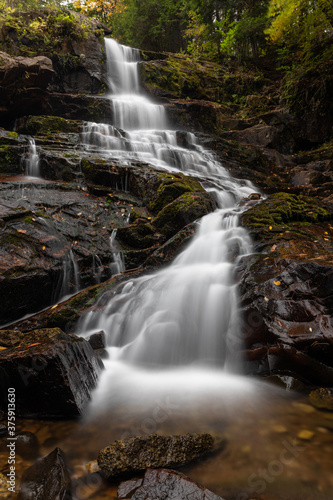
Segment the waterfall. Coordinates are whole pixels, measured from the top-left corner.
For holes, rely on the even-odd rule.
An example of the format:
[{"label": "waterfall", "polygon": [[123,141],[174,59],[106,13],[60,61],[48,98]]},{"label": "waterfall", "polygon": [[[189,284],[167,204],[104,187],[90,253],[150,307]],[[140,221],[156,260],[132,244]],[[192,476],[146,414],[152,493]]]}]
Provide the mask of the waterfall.
[{"label": "waterfall", "polygon": [[[188,246],[169,266],[156,273],[133,279],[123,283],[109,302],[86,314],[80,322],[77,329],[78,333],[87,337],[96,330],[105,330],[110,358],[107,362],[100,386],[94,396],[93,405],[104,406],[117,389],[112,389],[117,370],[123,373],[124,367],[136,378],[140,370],[155,368],[155,375],[160,370],[182,370],[187,366],[191,371],[194,366],[207,369],[217,368],[225,374],[240,370],[233,356],[240,348],[240,321],[237,303],[237,288],[234,277],[237,258],[251,252],[251,241],[247,232],[237,224],[242,210],[238,202],[257,190],[250,182],[233,179],[212,152],[205,150],[191,133],[183,133],[184,140],[179,145],[178,134],[175,130],[165,130],[167,123],[163,107],[154,104],[140,94],[137,72],[138,51],[117,44],[114,40],[106,39],[107,67],[114,121],[112,125],[87,123],[81,139],[90,149],[96,148],[107,157],[126,163],[134,159],[146,162],[157,169],[172,172],[181,172],[198,178],[215,199],[218,206],[217,210],[201,219],[197,233]],[[113,247],[115,234],[110,238]]]},{"label": "waterfall", "polygon": [[30,140],[29,138],[29,147],[25,163],[26,163],[26,175],[31,177],[35,177],[39,178],[40,176],[39,154],[38,154],[36,146],[35,141],[32,137]]}]

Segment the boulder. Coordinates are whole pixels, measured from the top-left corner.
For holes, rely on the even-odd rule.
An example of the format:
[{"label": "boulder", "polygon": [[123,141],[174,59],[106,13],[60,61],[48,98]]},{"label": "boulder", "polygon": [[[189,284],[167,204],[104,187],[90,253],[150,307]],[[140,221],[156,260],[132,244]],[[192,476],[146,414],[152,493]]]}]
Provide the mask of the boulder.
[{"label": "boulder", "polygon": [[316,390],[311,392],[309,396],[310,401],[312,405],[319,409],[333,411],[333,391],[332,389],[324,388],[320,388]]},{"label": "boulder", "polygon": [[44,56],[39,56],[31,58],[18,56],[19,57],[12,57],[4,52],[0,52],[0,86],[8,92],[9,88],[14,93],[19,88],[39,88],[45,90],[54,75],[52,60]]},{"label": "boulder", "polygon": [[81,415],[90,398],[91,391],[95,388],[102,365],[88,342],[71,334],[66,334],[58,328],[37,330],[27,333],[16,331],[16,335],[19,340],[18,344],[13,345],[14,332],[0,331],[0,339],[2,339],[2,345],[10,345],[0,350],[0,371],[1,375],[0,394],[1,407],[6,407],[9,387],[14,387],[18,395],[16,402],[16,417],[55,418],[65,417],[69,418]]},{"label": "boulder", "polygon": [[333,381],[333,326],[332,322],[333,310],[331,298],[333,294],[333,263],[332,228],[330,223],[331,213],[312,198],[284,193],[276,193],[243,214],[242,222],[250,231],[255,243],[256,249],[263,253],[244,257],[240,263],[240,300],[243,322],[243,335],[248,372],[264,375],[288,375],[306,383],[324,387],[332,385]]},{"label": "boulder", "polygon": [[126,482],[121,484],[118,490],[118,498],[131,498],[133,500],[157,499],[160,500],[171,500],[175,499],[180,500],[223,500],[222,497],[216,495],[209,490],[198,485],[185,475],[177,471],[161,469],[148,469],[143,480]]},{"label": "boulder", "polygon": [[60,448],[56,448],[53,452],[38,461],[24,472],[21,481],[21,488],[18,496],[18,500],[72,500],[72,491],[70,474],[65,462],[65,457],[63,452]]},{"label": "boulder", "polygon": [[143,471],[149,467],[157,468],[162,467],[173,467],[183,465],[192,461],[212,451],[214,446],[214,440],[212,436],[208,434],[194,434],[167,436],[154,435],[130,437],[123,440],[119,440],[99,451],[98,459],[98,463],[101,470],[106,477],[111,480],[125,476],[132,476],[139,471]]}]

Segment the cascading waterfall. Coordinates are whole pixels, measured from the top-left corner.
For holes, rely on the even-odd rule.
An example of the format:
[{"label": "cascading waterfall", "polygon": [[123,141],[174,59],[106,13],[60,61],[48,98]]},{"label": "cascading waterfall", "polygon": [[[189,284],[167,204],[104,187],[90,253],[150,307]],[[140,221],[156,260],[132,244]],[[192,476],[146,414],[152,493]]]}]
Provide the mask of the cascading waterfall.
[{"label": "cascading waterfall", "polygon": [[[119,397],[120,388],[114,383],[126,365],[126,374],[133,374],[130,384],[135,385],[147,368],[155,367],[154,378],[166,368],[183,376],[187,366],[193,382],[193,367],[197,367],[202,379],[203,364],[207,370],[218,367],[224,374],[239,370],[235,364],[234,355],[240,348],[240,324],[237,303],[237,287],[234,279],[235,263],[238,257],[251,252],[251,241],[246,231],[238,225],[238,216],[242,211],[238,202],[257,190],[250,182],[233,179],[217,160],[215,156],[198,144],[194,134],[183,132],[180,146],[179,131],[165,130],[167,123],[164,108],[151,102],[140,94],[137,71],[138,51],[117,44],[114,40],[106,39],[108,77],[114,121],[114,125],[87,123],[82,136],[83,143],[90,149],[96,148],[108,157],[128,164],[133,160],[140,160],[148,163],[159,170],[178,172],[197,177],[214,197],[218,206],[217,210],[201,219],[197,233],[188,246],[171,265],[156,273],[125,282],[107,305],[89,313],[80,321],[77,331],[88,337],[92,332],[103,329],[106,333],[110,360],[105,362],[106,369],[103,374],[101,383],[94,396],[93,408],[106,406]],[[137,389],[133,388],[132,397]]]},{"label": "cascading waterfall", "polygon": [[29,147],[26,159],[25,161],[26,165],[26,175],[31,177],[35,177],[39,178],[40,176],[40,165],[39,154],[38,154],[35,142],[33,138],[29,139]]}]

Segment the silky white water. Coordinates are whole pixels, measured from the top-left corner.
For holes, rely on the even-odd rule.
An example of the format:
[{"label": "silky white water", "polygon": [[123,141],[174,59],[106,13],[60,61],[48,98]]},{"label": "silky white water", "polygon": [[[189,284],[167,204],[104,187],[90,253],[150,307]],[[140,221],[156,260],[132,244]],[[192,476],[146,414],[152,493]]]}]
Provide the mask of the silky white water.
[{"label": "silky white water", "polygon": [[237,355],[241,347],[240,319],[235,278],[235,266],[239,257],[251,252],[251,243],[248,233],[237,224],[241,212],[240,201],[257,190],[250,182],[233,179],[212,153],[199,145],[194,134],[167,129],[167,120],[163,106],[156,105],[140,94],[137,72],[138,51],[117,44],[114,40],[106,39],[108,78],[114,125],[87,123],[81,138],[88,150],[97,150],[108,158],[129,165],[132,160],[142,161],[159,170],[184,173],[198,178],[215,199],[218,209],[198,221],[198,230],[190,243],[172,264],[156,273],[129,280],[120,285],[113,298],[105,306],[103,296],[99,307],[85,315],[78,325],[77,332],[87,337],[94,332],[102,330],[106,333],[109,356],[98,388],[95,392],[91,408],[92,413],[111,408],[112,404],[138,404],[138,399],[146,403],[163,390],[176,392],[181,400],[194,384],[202,395],[208,387],[214,388],[223,386],[231,395],[249,393],[251,383],[238,375],[240,368]]},{"label": "silky white water", "polygon": [[25,172],[27,176],[39,178],[40,176],[40,164],[39,155],[36,146],[35,141],[32,137],[29,141],[29,147],[25,161],[26,165],[26,172]]}]

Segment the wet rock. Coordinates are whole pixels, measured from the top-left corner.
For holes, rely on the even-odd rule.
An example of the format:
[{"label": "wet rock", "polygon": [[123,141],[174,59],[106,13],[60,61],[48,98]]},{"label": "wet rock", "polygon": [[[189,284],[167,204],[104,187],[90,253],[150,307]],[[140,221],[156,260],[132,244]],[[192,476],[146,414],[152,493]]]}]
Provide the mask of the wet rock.
[{"label": "wet rock", "polygon": [[246,349],[247,369],[251,372],[267,376],[275,375],[292,377],[305,383],[324,387],[332,384],[332,336],[333,328],[332,321],[333,313],[331,297],[333,292],[332,267],[333,261],[332,228],[330,222],[332,214],[315,199],[304,196],[297,196],[285,193],[276,193],[244,213],[242,221],[250,230],[257,249],[265,253],[244,257],[240,263],[240,271],[242,275],[240,283],[240,296],[243,319],[244,342]]},{"label": "wet rock", "polygon": [[282,123],[277,126],[262,124],[258,124],[244,130],[238,131],[232,131],[221,133],[221,137],[231,140],[247,144],[263,147],[275,149],[281,153],[286,154],[290,154],[297,151],[297,146],[294,140],[291,130]]},{"label": "wet rock", "polygon": [[36,435],[31,432],[27,431],[19,432],[15,436],[16,438],[16,451],[23,459],[33,460],[37,458],[39,454],[39,443]]},{"label": "wet rock", "polygon": [[177,498],[177,500],[186,500],[190,499],[197,500],[224,500],[209,490],[198,485],[188,477],[181,473],[172,470],[158,469],[155,470],[149,469],[144,476],[143,483],[130,497],[133,500],[143,500],[148,498],[153,500],[158,499],[169,500]]},{"label": "wet rock", "polygon": [[37,330],[27,333],[20,332],[20,345],[0,351],[1,392],[0,396],[1,402],[4,405],[8,395],[8,387],[14,387],[20,395],[16,402],[16,415],[23,417],[49,418],[58,417],[74,417],[82,413],[96,384],[101,367],[101,363],[88,343],[83,339],[70,334],[66,334],[58,328]]},{"label": "wet rock", "polygon": [[181,465],[189,462],[212,451],[214,444],[214,440],[212,436],[208,434],[191,434],[176,436],[161,436],[155,434],[147,436],[133,437],[117,441],[103,449],[99,452],[98,459],[98,463],[105,476],[109,479],[113,479],[118,477],[132,475],[149,467],[172,467]]},{"label": "wet rock", "polygon": [[117,493],[119,499],[124,499],[131,498],[131,497],[135,492],[142,484],[143,483],[143,479],[135,479],[124,482],[123,482],[119,485]]},{"label": "wet rock", "polygon": [[65,458],[64,454],[60,448],[56,448],[55,450],[45,457],[39,460],[32,466],[23,473],[20,492],[18,496],[18,500],[37,500],[58,499],[71,500],[72,498],[70,474],[65,462]]},{"label": "wet rock", "polygon": [[71,133],[79,133],[80,131],[81,123],[77,121],[73,120],[69,120],[61,117],[49,116],[27,116],[20,118],[17,122],[16,131],[22,134],[34,135],[46,134],[54,136],[53,134],[58,133],[66,134]]},{"label": "wet rock", "polygon": [[324,388],[320,388],[316,390],[311,392],[309,396],[310,401],[312,405],[319,409],[333,411],[333,391],[332,389]]},{"label": "wet rock", "polygon": [[193,193],[186,193],[176,199],[164,207],[153,221],[155,227],[168,238],[173,236],[185,226],[193,222],[214,210],[215,206],[211,197],[206,193],[195,192]]},{"label": "wet rock", "polygon": [[45,102],[44,97],[46,93],[45,89],[55,74],[53,68],[51,60],[47,57],[39,56],[33,58],[23,57],[12,57],[3,52],[0,52],[0,118],[0,123],[12,120],[13,112],[15,117],[15,110],[21,109],[21,113],[27,108],[33,109],[35,106],[35,111],[43,112]]},{"label": "wet rock", "polygon": [[54,75],[54,71],[52,66],[52,62],[48,57],[38,56],[33,58],[25,57],[12,57],[8,54],[4,52],[0,52],[0,87],[10,89],[14,92],[21,87],[25,88],[30,87],[38,87],[45,90],[48,84]]},{"label": "wet rock", "polygon": [[82,191],[67,186],[44,183],[38,184],[38,199],[35,198],[36,190],[35,184],[28,183],[23,187],[25,196],[23,200],[19,201],[22,192],[5,183],[0,188],[4,200],[0,203],[1,249],[0,253],[1,259],[0,293],[3,299],[0,305],[1,325],[15,320],[27,314],[35,312],[82,288],[111,277],[110,265],[113,261],[109,240],[112,230],[110,226],[110,215],[120,210],[117,205],[113,213],[106,202]]},{"label": "wet rock", "polygon": [[94,350],[103,349],[106,347],[106,339],[104,330],[91,335],[88,341],[91,346]]}]

